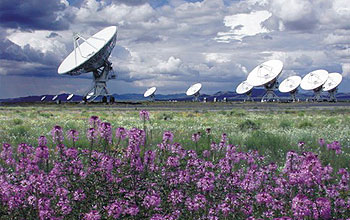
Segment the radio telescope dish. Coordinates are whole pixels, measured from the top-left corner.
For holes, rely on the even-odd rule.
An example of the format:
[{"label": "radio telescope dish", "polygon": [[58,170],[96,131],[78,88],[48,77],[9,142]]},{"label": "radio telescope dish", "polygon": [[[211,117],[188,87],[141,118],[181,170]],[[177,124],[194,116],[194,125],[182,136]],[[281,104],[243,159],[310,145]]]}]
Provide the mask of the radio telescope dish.
[{"label": "radio telescope dish", "polygon": [[317,70],[313,71],[304,76],[304,77],[302,80],[300,85],[302,89],[307,90],[312,90],[314,91],[314,95],[313,100],[316,101],[321,101],[321,92],[323,84],[327,81],[328,77],[328,72],[325,70]]},{"label": "radio telescope dish", "polygon": [[[87,97],[88,94],[92,92],[94,94],[91,101],[95,100],[98,96],[103,95],[103,96],[110,95],[107,89],[106,82],[110,79],[116,77],[112,72],[112,63],[108,59],[114,47],[116,42],[117,32],[117,26],[110,26],[100,31],[89,38],[87,40],[79,34],[75,34],[73,38],[74,45],[74,49],[63,61],[58,68],[58,74],[77,75],[84,73],[93,72],[93,84],[91,88],[85,93],[84,97]],[[85,41],[80,45],[79,40]]]},{"label": "radio telescope dish", "polygon": [[147,89],[144,94],[144,96],[145,98],[150,97],[153,102],[154,100],[155,95],[154,95],[156,91],[156,87],[152,87],[148,89]]},{"label": "radio telescope dish", "polygon": [[52,101],[55,101],[58,97],[58,95],[55,95],[52,99]]},{"label": "radio telescope dish", "polygon": [[202,85],[201,83],[198,83],[194,84],[188,88],[187,92],[186,90],[186,95],[189,96],[194,96],[194,100],[197,101],[198,101],[199,95],[200,95],[199,93],[200,89],[201,91]]},{"label": "radio telescope dish", "polygon": [[300,76],[291,76],[283,80],[279,86],[279,91],[283,93],[285,93],[289,92],[291,96],[292,101],[295,102],[296,100],[296,95],[297,91],[302,79],[301,78]]},{"label": "radio telescope dish", "polygon": [[283,69],[283,62],[279,60],[269,60],[259,65],[252,70],[249,74],[247,78],[247,82],[251,85],[255,87],[261,87],[261,86],[265,87],[266,91],[261,100],[262,102],[265,101],[273,100],[277,99],[278,101],[278,96],[274,93],[274,89],[276,89],[277,85],[277,79],[278,77],[281,73]]},{"label": "radio telescope dish", "polygon": [[43,102],[46,98],[46,96],[43,96],[40,101]]},{"label": "radio telescope dish", "polygon": [[70,94],[67,98],[67,101],[69,101],[73,98],[74,94]]},{"label": "radio telescope dish", "polygon": [[335,96],[338,89],[338,87],[342,80],[342,75],[338,73],[329,73],[327,81],[325,83],[322,88],[324,90],[322,91],[327,91],[329,94],[329,101],[337,102],[335,101],[337,101]]},{"label": "radio telescope dish", "polygon": [[248,97],[243,100],[245,101],[249,101],[247,100],[253,101],[253,99],[251,98],[253,86],[248,83],[247,81],[244,81],[242,82],[237,86],[236,91],[237,94],[246,94],[247,96]]}]

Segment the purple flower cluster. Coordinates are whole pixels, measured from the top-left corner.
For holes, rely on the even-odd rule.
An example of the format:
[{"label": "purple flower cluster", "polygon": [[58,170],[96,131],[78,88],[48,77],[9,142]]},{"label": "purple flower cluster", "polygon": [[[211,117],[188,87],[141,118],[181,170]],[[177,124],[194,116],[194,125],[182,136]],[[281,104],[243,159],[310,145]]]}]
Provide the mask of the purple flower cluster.
[{"label": "purple flower cluster", "polygon": [[198,142],[200,138],[201,137],[199,132],[192,134],[192,141],[194,142]]},{"label": "purple flower cluster", "polygon": [[[317,154],[310,152],[287,152],[285,164],[268,163],[257,151],[241,152],[237,146],[229,145],[227,134],[222,134],[219,144],[213,143],[210,149],[203,151],[187,150],[180,143],[173,143],[173,133],[169,131],[164,132],[159,148],[140,149],[146,137],[144,130],[133,128],[128,130],[120,128],[116,130],[116,138],[127,139],[128,146],[116,156],[101,152],[101,148],[95,151],[74,149],[61,144],[57,145],[61,153],[59,158],[55,155],[51,155],[45,137],[41,136],[37,147],[22,143],[14,150],[10,144],[3,144],[0,154],[0,213],[4,219],[151,219],[276,219],[347,219],[350,215],[350,171],[344,168],[336,171],[329,165],[324,165]],[[111,124],[101,123],[94,119],[88,133],[89,140],[94,140],[99,137],[110,140]],[[340,145],[337,141],[328,146],[331,151],[336,151]],[[63,129],[55,129],[56,136]]]},{"label": "purple flower cluster", "polygon": [[51,134],[53,138],[53,142],[57,144],[61,144],[63,142],[64,138],[63,131],[62,127],[61,127],[57,125],[51,130]]},{"label": "purple flower cluster", "polygon": [[78,140],[79,136],[79,132],[73,129],[69,130],[67,133],[67,137],[68,139],[74,141],[72,142],[76,142]]},{"label": "purple flower cluster", "polygon": [[107,122],[104,122],[100,124],[99,129],[99,133],[101,138],[106,141],[110,144],[112,143],[112,129],[111,124]]},{"label": "purple flower cluster", "polygon": [[149,121],[150,120],[149,116],[150,116],[148,111],[146,110],[141,110],[139,113],[140,119],[144,121],[147,121],[145,120]]},{"label": "purple flower cluster", "polygon": [[128,136],[128,132],[127,129],[123,128],[124,127],[120,127],[116,129],[116,138],[123,140]]},{"label": "purple flower cluster", "polygon": [[329,144],[327,144],[327,148],[328,150],[332,150],[336,152],[336,154],[340,154],[341,152],[341,146],[339,142],[337,141],[335,141]]}]

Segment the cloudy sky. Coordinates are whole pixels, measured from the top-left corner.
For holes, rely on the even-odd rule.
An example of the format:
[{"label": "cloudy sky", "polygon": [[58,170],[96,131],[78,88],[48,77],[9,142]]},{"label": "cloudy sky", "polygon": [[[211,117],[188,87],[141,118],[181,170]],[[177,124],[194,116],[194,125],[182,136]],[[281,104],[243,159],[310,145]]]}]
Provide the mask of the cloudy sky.
[{"label": "cloudy sky", "polygon": [[345,77],[339,91],[350,92],[350,5],[347,0],[163,0],[24,0],[0,0],[0,98],[5,98],[32,95],[66,93],[83,94],[91,83],[91,73],[78,76],[61,76],[57,74],[57,68],[62,61],[73,49],[73,31],[87,37],[108,26],[115,25],[119,28],[117,42],[110,58],[118,79],[107,82],[111,93],[141,93],[151,86],[157,86],[157,93],[166,94],[184,92],[192,83],[203,82],[203,93],[214,93],[218,91],[233,91],[236,87],[257,64],[272,59],[279,59],[284,62],[284,70],[280,79],[296,74],[302,76],[313,70],[324,69],[330,72],[339,72]]}]

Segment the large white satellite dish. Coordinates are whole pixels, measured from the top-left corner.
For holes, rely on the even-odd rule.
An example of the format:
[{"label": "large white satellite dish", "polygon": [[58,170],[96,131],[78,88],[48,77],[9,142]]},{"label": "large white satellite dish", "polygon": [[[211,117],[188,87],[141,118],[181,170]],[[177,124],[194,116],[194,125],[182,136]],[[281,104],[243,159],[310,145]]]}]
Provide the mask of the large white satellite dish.
[{"label": "large white satellite dish", "polygon": [[312,90],[314,91],[314,95],[313,100],[317,101],[321,101],[321,94],[322,86],[324,85],[328,78],[328,72],[325,70],[319,69],[321,70],[316,70],[311,72],[304,76],[304,77],[302,80],[300,85],[302,89],[307,90]]},{"label": "large white satellite dish", "polygon": [[251,98],[253,86],[248,83],[247,81],[244,81],[242,82],[237,86],[236,91],[237,94],[246,94],[247,96],[248,97],[244,99],[244,101],[248,101],[249,100],[253,101],[253,99]]},{"label": "large white satellite dish", "polygon": [[194,84],[188,88],[187,92],[186,90],[186,95],[189,96],[194,96],[194,100],[197,101],[198,101],[199,95],[200,95],[199,92],[202,87],[202,84],[201,83],[197,83],[195,84]]},{"label": "large white satellite dish", "polygon": [[55,101],[58,97],[58,95],[55,95],[52,99],[52,101]]},{"label": "large white satellite dish", "polygon": [[283,62],[279,60],[269,60],[259,65],[252,70],[249,74],[247,78],[247,82],[251,85],[255,87],[261,87],[261,86],[265,87],[266,91],[261,100],[262,102],[265,101],[273,100],[277,99],[278,101],[278,96],[274,93],[274,89],[276,89],[277,85],[277,79],[278,77],[281,73],[283,69]]},{"label": "large white satellite dish", "polygon": [[[103,95],[103,96],[110,95],[107,89],[106,82],[110,79],[116,77],[112,72],[112,63],[108,59],[114,46],[115,46],[117,33],[117,26],[111,26],[106,28],[105,28],[92,36],[86,40],[85,38],[78,34],[75,34],[73,38],[74,42],[74,49],[63,61],[58,68],[58,74],[79,75],[83,73],[93,72],[93,76],[94,78],[92,87],[84,94],[85,99],[89,93],[93,92],[93,96],[91,99],[91,101],[95,100],[98,96]],[[84,42],[80,45],[78,40],[83,40]]]},{"label": "large white satellite dish", "polygon": [[46,98],[46,96],[44,96],[41,98],[41,102],[43,102]]},{"label": "large white satellite dish", "polygon": [[291,76],[283,80],[279,86],[279,91],[283,93],[285,93],[289,92],[291,96],[292,101],[295,102],[296,100],[296,95],[297,91],[302,79],[300,76]]},{"label": "large white satellite dish", "polygon": [[145,98],[150,97],[153,102],[154,100],[155,95],[154,95],[156,91],[156,87],[152,87],[148,89],[147,89],[144,94],[144,96]]},{"label": "large white satellite dish", "polygon": [[336,95],[335,97],[338,87],[342,80],[342,75],[338,73],[329,73],[328,78],[324,85],[322,87],[323,91],[325,91],[329,93],[329,101],[333,101],[336,102]]}]

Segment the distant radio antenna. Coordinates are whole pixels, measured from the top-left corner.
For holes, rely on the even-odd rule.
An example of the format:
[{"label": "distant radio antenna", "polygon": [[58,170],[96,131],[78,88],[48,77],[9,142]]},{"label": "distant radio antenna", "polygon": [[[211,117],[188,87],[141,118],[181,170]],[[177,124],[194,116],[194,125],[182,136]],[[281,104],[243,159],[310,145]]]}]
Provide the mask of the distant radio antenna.
[{"label": "distant radio antenna", "polygon": [[236,93],[242,95],[240,94],[244,94],[246,95],[246,99],[245,97],[244,102],[249,101],[254,101],[251,96],[252,96],[252,92],[253,86],[248,83],[247,81],[244,81],[242,82],[238,85],[236,89]]},{"label": "distant radio antenna", "polygon": [[291,76],[282,81],[281,84],[279,86],[279,91],[283,93],[285,93],[289,92],[291,97],[292,102],[294,102],[298,99],[296,99],[296,95],[298,91],[298,88],[302,80],[300,76]]},{"label": "distant radio antenna", "polygon": [[313,98],[313,101],[322,101],[321,96],[321,92],[323,84],[324,85],[328,78],[328,72],[325,70],[319,69],[321,70],[316,70],[311,72],[304,76],[304,77],[302,80],[300,85],[302,89],[307,90],[313,90],[314,94]]},{"label": "distant radio antenna", "polygon": [[188,88],[187,92],[186,90],[186,95],[188,96],[192,96],[194,97],[194,101],[199,101],[199,99],[200,93],[199,93],[202,87],[202,84],[201,83],[197,83],[195,84],[194,84]]},{"label": "distant radio antenna", "polygon": [[329,73],[327,81],[325,83],[322,88],[323,90],[329,93],[329,96],[328,101],[332,102],[336,102],[337,101],[336,96],[336,92],[337,94],[338,87],[342,81],[342,75],[338,73]]},{"label": "distant radio antenna", "polygon": [[152,87],[148,89],[147,89],[144,94],[144,96],[145,98],[150,97],[150,100],[153,101],[154,101],[155,97],[156,87]]}]

